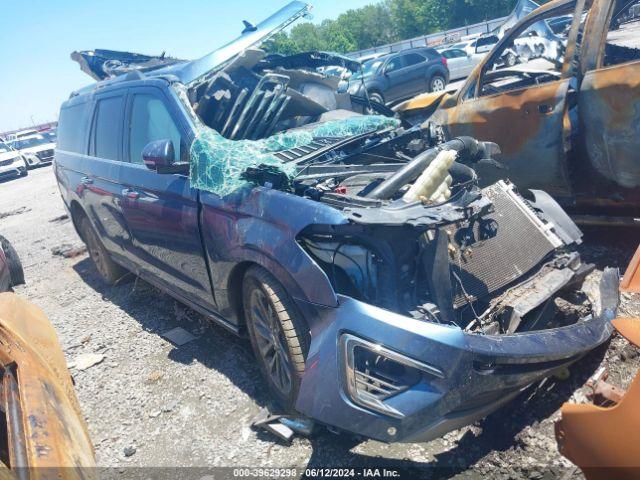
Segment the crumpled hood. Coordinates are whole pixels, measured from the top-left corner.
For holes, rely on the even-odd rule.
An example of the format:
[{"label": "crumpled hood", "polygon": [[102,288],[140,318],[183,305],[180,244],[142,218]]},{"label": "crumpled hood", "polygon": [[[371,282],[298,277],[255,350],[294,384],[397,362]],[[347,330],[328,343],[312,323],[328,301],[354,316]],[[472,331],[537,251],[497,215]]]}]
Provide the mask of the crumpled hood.
[{"label": "crumpled hood", "polygon": [[98,81],[124,74],[131,71],[156,71],[160,74],[169,74],[177,76],[183,84],[189,84],[205,76],[214,72],[243,51],[251,47],[257,47],[273,35],[279,32],[299,18],[307,14],[311,9],[311,5],[298,1],[292,1],[272,15],[258,24],[253,25],[245,21],[245,27],[239,37],[199,59],[191,61],[187,61],[162,55],[152,56],[134,53],[100,49],[72,52],[71,59],[79,63],[82,70]]}]

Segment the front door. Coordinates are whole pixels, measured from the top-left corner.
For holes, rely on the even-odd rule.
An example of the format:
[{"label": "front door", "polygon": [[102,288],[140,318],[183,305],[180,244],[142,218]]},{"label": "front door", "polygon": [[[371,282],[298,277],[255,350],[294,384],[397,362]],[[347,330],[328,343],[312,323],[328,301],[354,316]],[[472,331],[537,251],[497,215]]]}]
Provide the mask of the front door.
[{"label": "front door", "polygon": [[[576,102],[574,88],[575,82],[572,68],[563,68],[567,37],[558,37],[555,44],[542,57],[526,59],[512,67],[505,67],[504,56],[513,49],[514,41],[527,36],[527,29],[538,22],[549,20],[572,13],[576,4],[569,4],[544,12],[510,31],[485,60],[479,73],[469,79],[461,91],[456,104],[439,112],[440,118],[435,118],[445,125],[450,136],[469,135],[484,141],[491,141],[499,144],[502,153],[495,158],[504,164],[505,169],[484,165],[478,167],[479,179],[486,185],[506,176],[521,188],[538,188],[546,190],[560,199],[570,197],[572,193],[566,163],[566,154],[569,148],[572,129],[570,112]],[[579,14],[575,19],[578,25],[581,19]]]},{"label": "front door", "polygon": [[[631,206],[638,212],[640,196],[640,21],[621,23],[620,19],[625,16],[629,2],[625,0],[611,2],[609,15],[593,19],[589,27],[596,31],[604,31],[604,46],[595,41],[589,44],[585,57],[585,73],[579,96],[579,112],[583,130],[584,148],[596,176],[585,187],[585,197],[607,198],[621,206]],[[592,193],[591,188],[599,190]]]},{"label": "front door", "polygon": [[123,189],[122,210],[133,239],[132,253],[144,274],[149,274],[164,287],[210,310],[214,304],[198,222],[198,191],[190,187],[188,174],[160,174],[147,168],[143,163],[142,150],[151,141],[168,139],[173,142],[177,160],[188,161],[189,151],[188,126],[171,95],[156,87],[131,88],[128,96],[125,129],[125,156],[128,161],[123,166],[120,181]]}]

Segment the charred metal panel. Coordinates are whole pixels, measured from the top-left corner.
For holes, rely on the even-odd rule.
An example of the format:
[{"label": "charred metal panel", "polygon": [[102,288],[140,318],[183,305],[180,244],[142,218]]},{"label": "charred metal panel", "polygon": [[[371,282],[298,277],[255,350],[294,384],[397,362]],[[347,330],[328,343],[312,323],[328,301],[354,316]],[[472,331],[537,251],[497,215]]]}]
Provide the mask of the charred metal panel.
[{"label": "charred metal panel", "polygon": [[479,166],[477,170],[482,184],[487,185],[494,183],[499,178],[507,177],[521,188],[543,187],[552,194],[560,196],[568,196],[571,190],[565,163],[566,96],[570,86],[570,79],[565,79],[525,89],[467,100],[450,109],[439,110],[434,116],[434,120],[441,124],[450,137],[465,135],[497,143],[503,152],[495,157],[506,166],[506,170]]},{"label": "charred metal panel", "polygon": [[640,186],[640,101],[640,61],[587,72],[582,83],[579,101],[579,108],[583,134],[582,138],[585,143],[590,162],[595,170],[606,178],[626,188],[634,188]]}]

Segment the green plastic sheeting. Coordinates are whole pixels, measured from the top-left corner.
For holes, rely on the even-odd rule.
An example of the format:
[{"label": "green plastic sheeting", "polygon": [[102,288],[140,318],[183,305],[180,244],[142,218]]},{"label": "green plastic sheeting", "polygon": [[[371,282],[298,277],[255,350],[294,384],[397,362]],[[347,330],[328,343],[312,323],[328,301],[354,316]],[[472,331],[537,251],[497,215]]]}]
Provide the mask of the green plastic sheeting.
[{"label": "green plastic sheeting", "polygon": [[326,122],[312,129],[279,133],[265,139],[257,140],[231,140],[227,139],[214,130],[207,127],[202,127],[190,150],[190,181],[193,188],[209,191],[223,196],[228,194],[247,183],[240,175],[249,167],[254,167],[263,164],[277,167],[291,178],[295,175],[296,167],[294,163],[285,163],[272,153],[305,145],[320,137],[345,137],[357,135],[389,127],[397,127],[400,123],[397,119],[381,116],[369,115],[351,117],[346,119]]}]

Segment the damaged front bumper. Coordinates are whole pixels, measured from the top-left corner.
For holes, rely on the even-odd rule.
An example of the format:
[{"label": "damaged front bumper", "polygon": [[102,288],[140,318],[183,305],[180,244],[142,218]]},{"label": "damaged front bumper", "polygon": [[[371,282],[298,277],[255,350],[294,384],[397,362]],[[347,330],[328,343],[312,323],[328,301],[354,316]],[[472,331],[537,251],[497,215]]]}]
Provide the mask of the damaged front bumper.
[{"label": "damaged front bumper", "polygon": [[485,335],[465,332],[457,327],[432,323],[407,317],[343,296],[338,308],[323,308],[304,302],[297,302],[307,317],[312,317],[312,340],[296,406],[298,411],[322,423],[385,442],[419,442],[428,441],[482,418],[513,398],[526,387],[577,360],[609,338],[613,330],[610,322],[615,316],[619,300],[618,292],[619,276],[616,269],[605,269],[600,280],[594,313],[570,326],[509,335]]}]

